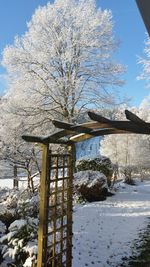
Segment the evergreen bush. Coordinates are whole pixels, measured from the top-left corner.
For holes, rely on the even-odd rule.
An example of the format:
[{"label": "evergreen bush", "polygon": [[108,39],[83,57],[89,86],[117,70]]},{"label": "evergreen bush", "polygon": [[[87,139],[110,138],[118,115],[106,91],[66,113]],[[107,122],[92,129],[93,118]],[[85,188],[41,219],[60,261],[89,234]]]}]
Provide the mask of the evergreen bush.
[{"label": "evergreen bush", "polygon": [[90,170],[94,171],[98,171],[104,174],[107,178],[107,181],[109,188],[111,184],[111,180],[113,172],[113,166],[110,159],[107,157],[102,156],[102,157],[89,158],[78,160],[76,163],[76,168],[77,172],[82,171]]}]

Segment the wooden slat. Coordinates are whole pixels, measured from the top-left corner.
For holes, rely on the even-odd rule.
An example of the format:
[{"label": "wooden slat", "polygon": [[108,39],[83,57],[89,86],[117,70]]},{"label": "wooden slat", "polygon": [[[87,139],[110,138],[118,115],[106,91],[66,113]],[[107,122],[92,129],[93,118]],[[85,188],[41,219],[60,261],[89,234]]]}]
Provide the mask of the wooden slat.
[{"label": "wooden slat", "polygon": [[[54,205],[51,205],[49,208],[49,209],[54,208],[62,205],[60,204],[62,203],[58,203]],[[68,200],[64,201],[64,204],[68,202],[66,201]]]},{"label": "wooden slat", "polygon": [[91,119],[95,121],[97,121],[103,123],[109,124],[111,121],[108,119],[100,115],[93,112],[90,112],[89,110],[88,115],[90,118]]},{"label": "wooden slat", "polygon": [[[149,130],[146,123],[142,124],[142,128],[141,125],[141,124],[137,122],[137,123],[130,121],[131,122],[121,121],[113,121],[106,119],[107,121],[106,126],[110,126],[114,128],[115,129],[123,130],[128,131],[133,133],[150,134],[150,128]],[[92,112],[88,112],[90,118],[96,121],[100,122],[104,122],[105,120],[105,118],[98,114],[96,114]],[[135,115],[134,118],[138,121],[143,121]],[[93,134],[93,132],[90,133]],[[129,113],[128,114],[129,116]]]},{"label": "wooden slat", "polygon": [[[92,136],[88,134],[77,134],[79,135],[75,135],[70,138],[71,141],[75,142],[79,142],[90,139]],[[126,133],[125,131],[117,130],[112,130],[106,129],[108,130],[99,130],[101,131],[97,132],[97,136],[100,136],[112,134],[117,134]]]},{"label": "wooden slat", "polygon": [[[49,197],[48,199],[49,193],[49,145],[43,145],[42,160],[42,170],[40,180],[40,200],[39,217],[39,221],[38,240],[38,260],[37,267],[41,267],[42,266],[47,267],[46,260],[47,262],[47,249],[46,251],[47,245],[47,239],[48,219],[48,207]],[[43,264],[44,262],[44,266]]]},{"label": "wooden slat", "polygon": [[138,126],[141,125],[145,127],[150,129],[150,124],[146,123],[143,119],[140,118],[136,115],[131,112],[132,111],[125,110],[125,114],[127,119],[138,125]]},{"label": "wooden slat", "polygon": [[73,190],[69,188],[73,188],[73,154],[73,148],[74,147],[70,146],[68,148],[70,155],[68,158],[68,163],[71,167],[68,169],[68,173],[71,179],[67,180],[67,189],[68,187],[67,197],[68,201],[67,206],[67,253],[66,257],[67,263],[67,267],[71,267],[72,265],[72,231],[72,219],[73,221],[72,214],[73,204],[72,200],[73,196]]},{"label": "wooden slat", "polygon": [[74,126],[75,125],[68,123],[56,120],[52,120],[53,125],[57,128],[69,130],[72,129],[70,128]]},{"label": "wooden slat", "polygon": [[[50,195],[59,194],[66,192],[67,192],[67,188],[64,188],[63,187],[63,184],[62,186],[63,189],[61,190],[60,189],[56,191],[58,192],[52,191],[50,194]],[[64,183],[65,177],[64,179],[62,178],[61,177],[62,183]],[[72,189],[72,188],[71,187],[71,189]]]},{"label": "wooden slat", "polygon": [[22,135],[22,137],[25,141],[29,142],[38,143],[46,143],[44,141],[45,137],[34,136],[30,135]]},{"label": "wooden slat", "polygon": [[[149,135],[150,133],[150,131],[149,130],[143,131],[142,129],[140,133],[140,129],[136,131],[135,130],[133,131],[118,130],[116,129],[108,129],[106,130],[101,130],[98,132],[97,130],[97,136],[100,136],[114,134],[135,134],[133,133],[138,134],[144,134]],[[71,141],[75,142],[79,142],[90,139],[91,137],[91,135],[85,134],[77,134],[79,135],[75,135],[70,138]]]},{"label": "wooden slat", "polygon": [[81,133],[89,133],[91,132],[91,128],[90,130],[89,128],[82,125],[83,124],[79,125],[75,125],[67,123],[54,120],[52,121],[55,126],[55,127],[59,128],[73,131]]},{"label": "wooden slat", "polygon": [[72,133],[72,134],[75,132],[71,131],[73,132],[64,132],[64,130],[62,131],[54,134],[47,137],[41,137],[29,135],[22,135],[22,139],[28,142],[36,143],[47,144],[49,143],[58,144],[70,145],[71,144],[70,141],[62,140],[64,139],[60,140],[58,139],[62,137],[63,137]]},{"label": "wooden slat", "polygon": [[[54,258],[57,252],[56,249],[57,235],[56,237],[57,233],[57,208],[58,204],[61,204],[57,202],[58,196],[56,193],[52,198],[54,198],[54,214],[52,222],[53,220],[53,231],[54,229],[53,236],[53,251],[52,249],[53,253]],[[55,176],[54,182],[55,186],[55,192],[57,192],[58,186],[58,180],[57,182],[58,176],[58,156],[54,158],[56,158],[56,167],[57,165]],[[55,267],[55,260],[53,260],[52,263],[52,267]]]},{"label": "wooden slat", "polygon": [[136,115],[131,112],[132,111],[126,110],[125,109],[125,114],[127,119],[137,124],[143,124],[144,123],[145,125],[145,121],[140,118]]},{"label": "wooden slat", "polygon": [[68,130],[63,130],[59,131],[55,133],[50,135],[51,136],[45,137],[44,141],[45,139],[45,142],[53,143],[53,140],[57,140],[61,138],[69,135],[74,134],[74,131]]},{"label": "wooden slat", "polygon": [[61,154],[56,153],[52,154],[51,158],[55,158],[55,157],[59,156],[59,158],[64,158],[69,156],[70,155],[66,153],[62,154]]},{"label": "wooden slat", "polygon": [[[55,229],[56,231],[57,229],[57,232],[61,231],[61,227],[54,229],[48,233],[49,236],[53,234],[54,233],[56,233]],[[67,229],[68,224],[64,224],[62,227],[63,229]],[[56,243],[53,243],[53,247],[55,244]],[[59,241],[60,243],[60,240]]]},{"label": "wooden slat", "polygon": [[139,134],[144,134],[149,135],[150,133],[150,129],[149,129],[146,127],[137,126],[131,125],[127,127],[125,127],[118,125],[120,126],[116,126],[116,130],[115,128],[113,129],[100,130],[95,131],[95,136],[105,135],[112,134],[130,134],[134,133]]},{"label": "wooden slat", "polygon": [[[56,259],[56,261],[57,263],[57,258],[61,255],[59,254],[63,254],[67,252],[67,249],[65,249],[59,253],[56,254],[58,255],[52,256],[49,258],[49,261]],[[56,266],[56,263],[55,265],[54,267],[55,267],[59,266],[58,267],[60,266],[61,267],[64,267],[59,265]],[[68,266],[67,265],[67,267],[68,267]]]},{"label": "wooden slat", "polygon": [[[66,217],[67,209],[66,211],[64,203],[65,199],[65,190],[67,190],[65,186],[65,179],[64,181],[65,175],[65,159],[67,158],[63,158],[63,163],[62,161],[63,166],[62,171],[63,171],[62,176],[62,188],[61,201],[62,205],[61,206],[61,212],[64,216],[62,217],[61,218],[61,234],[60,232],[61,238],[61,251],[63,251],[64,247],[64,237],[66,241],[67,237],[65,236],[64,235],[63,227],[64,221],[63,221],[65,215]],[[61,256],[61,259],[63,263],[63,256]]]},{"label": "wooden slat", "polygon": [[[57,179],[57,181],[62,181],[63,179],[68,180],[66,179],[70,179],[70,177],[66,176],[63,178],[62,177]],[[53,178],[52,177],[50,181],[51,183],[55,182],[55,179]],[[52,179],[53,179],[53,180],[52,181]]]},{"label": "wooden slat", "polygon": [[[57,167],[53,166],[52,165],[51,170],[56,170],[56,168]],[[58,166],[58,169],[62,169],[62,166]],[[69,167],[67,166],[66,164],[65,168]]]},{"label": "wooden slat", "polygon": [[[51,245],[48,245],[48,249],[53,247],[53,244],[49,244]],[[64,237],[63,236],[62,241],[64,241],[68,238],[66,237]],[[56,242],[56,245],[61,243],[60,239],[59,241]],[[62,250],[63,252],[63,249]]]}]

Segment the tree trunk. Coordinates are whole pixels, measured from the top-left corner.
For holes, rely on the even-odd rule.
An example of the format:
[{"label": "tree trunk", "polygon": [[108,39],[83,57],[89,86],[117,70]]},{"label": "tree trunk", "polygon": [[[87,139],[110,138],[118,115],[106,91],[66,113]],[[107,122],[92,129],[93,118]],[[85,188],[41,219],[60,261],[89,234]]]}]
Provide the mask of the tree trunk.
[{"label": "tree trunk", "polygon": [[14,165],[14,175],[13,184],[13,188],[18,188],[19,184],[17,174],[17,167],[18,166]]}]

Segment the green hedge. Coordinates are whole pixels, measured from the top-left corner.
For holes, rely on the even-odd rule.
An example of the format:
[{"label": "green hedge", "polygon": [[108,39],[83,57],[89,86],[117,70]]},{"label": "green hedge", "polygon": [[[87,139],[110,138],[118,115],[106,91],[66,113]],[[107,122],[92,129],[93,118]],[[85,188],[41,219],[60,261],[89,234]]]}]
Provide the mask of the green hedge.
[{"label": "green hedge", "polygon": [[113,171],[113,167],[111,162],[109,158],[105,157],[96,157],[94,158],[89,158],[78,160],[76,163],[76,170],[79,171],[91,170],[94,171],[99,171],[104,174],[107,178],[107,182],[109,187],[111,184],[111,179]]}]

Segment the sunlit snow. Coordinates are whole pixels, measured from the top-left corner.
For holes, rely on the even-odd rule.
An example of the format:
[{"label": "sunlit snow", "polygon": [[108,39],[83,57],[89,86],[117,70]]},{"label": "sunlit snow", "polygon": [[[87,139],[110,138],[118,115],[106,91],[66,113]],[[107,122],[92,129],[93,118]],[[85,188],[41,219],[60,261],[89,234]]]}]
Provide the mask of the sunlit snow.
[{"label": "sunlit snow", "polygon": [[145,182],[140,184],[139,182],[137,186],[129,186],[122,183],[114,196],[107,198],[107,200],[102,202],[89,203],[85,205],[76,205],[74,212],[74,227],[73,225],[74,233],[73,260],[73,267],[81,266],[82,267],[86,266],[91,267],[110,267],[108,266],[118,267],[121,262],[122,257],[129,256],[132,254],[132,246],[135,239],[138,239],[139,233],[145,229],[149,221],[148,217],[150,217],[150,182]]}]

